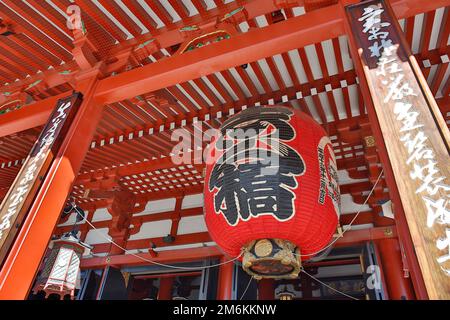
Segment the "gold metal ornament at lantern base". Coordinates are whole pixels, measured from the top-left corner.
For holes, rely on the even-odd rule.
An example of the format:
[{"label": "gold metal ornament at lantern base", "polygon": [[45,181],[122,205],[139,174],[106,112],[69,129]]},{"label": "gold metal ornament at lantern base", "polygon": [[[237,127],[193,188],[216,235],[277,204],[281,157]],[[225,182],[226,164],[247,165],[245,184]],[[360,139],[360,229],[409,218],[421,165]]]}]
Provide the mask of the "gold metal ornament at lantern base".
[{"label": "gold metal ornament at lantern base", "polygon": [[252,241],[243,247],[244,253],[242,262],[243,268],[248,274],[258,280],[263,278],[284,279],[290,279],[298,277],[301,267],[300,251],[298,247],[288,240],[278,239],[262,239]]}]

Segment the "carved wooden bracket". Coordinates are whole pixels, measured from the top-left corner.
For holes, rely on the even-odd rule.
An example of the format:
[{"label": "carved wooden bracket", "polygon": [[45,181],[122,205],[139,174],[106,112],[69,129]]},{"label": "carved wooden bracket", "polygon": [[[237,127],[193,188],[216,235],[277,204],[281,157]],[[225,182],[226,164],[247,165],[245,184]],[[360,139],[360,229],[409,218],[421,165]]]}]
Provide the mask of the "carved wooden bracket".
[{"label": "carved wooden bracket", "polygon": [[[123,247],[125,247],[126,243],[129,238],[130,234],[130,225],[134,207],[135,203],[135,197],[133,193],[126,191],[120,190],[122,191],[112,191],[114,194],[113,199],[111,204],[108,208],[108,212],[112,215],[112,220],[108,234],[112,237],[113,241]],[[120,248],[116,246],[112,246],[110,250],[110,254],[119,254],[123,252]]]},{"label": "carved wooden bracket", "polygon": [[134,47],[131,52],[136,61],[140,62],[146,59],[152,54],[156,52],[160,49],[160,45],[158,41],[154,39],[150,39]]},{"label": "carved wooden bracket", "polygon": [[12,35],[17,33],[14,30],[13,26],[9,23],[0,19],[0,36],[7,36]]},{"label": "carved wooden bracket", "polygon": [[209,45],[229,39],[239,32],[238,25],[242,22],[247,21],[248,17],[248,13],[244,7],[240,7],[220,17],[216,17],[216,19],[207,21],[201,24],[188,26],[178,29],[185,41],[178,47],[176,54],[181,54],[201,48]]},{"label": "carved wooden bracket", "polygon": [[134,194],[121,186],[119,176],[114,174],[106,177],[100,173],[96,180],[94,177],[92,181],[84,182],[86,190],[84,197],[87,197],[101,199],[108,199],[108,211],[112,216],[112,223],[109,232],[112,237],[117,236],[128,238],[128,231],[130,224],[130,219],[135,210],[136,198]]},{"label": "carved wooden bracket", "polygon": [[105,176],[103,172],[99,172],[99,174],[97,177],[93,177],[93,180],[89,181],[83,183],[86,191],[84,197],[85,198],[92,197],[90,198],[108,199],[112,198],[115,192],[120,191],[122,188],[119,182],[120,178],[116,175]]},{"label": "carved wooden bracket", "polygon": [[90,69],[96,65],[99,61],[97,57],[99,50],[95,45],[89,38],[88,32],[83,32],[83,30],[77,29],[73,29],[74,42],[73,40],[74,47],[72,51],[74,58],[81,70],[86,70]]}]

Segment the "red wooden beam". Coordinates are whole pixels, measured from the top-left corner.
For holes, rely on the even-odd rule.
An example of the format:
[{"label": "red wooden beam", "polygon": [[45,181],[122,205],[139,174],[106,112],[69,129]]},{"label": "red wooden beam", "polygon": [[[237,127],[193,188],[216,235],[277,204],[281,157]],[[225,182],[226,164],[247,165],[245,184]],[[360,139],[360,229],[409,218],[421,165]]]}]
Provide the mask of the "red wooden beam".
[{"label": "red wooden beam", "polygon": [[[435,0],[431,1],[415,0],[389,0],[390,3],[397,19],[407,18],[426,12],[438,9],[439,8],[448,6],[449,4],[448,0]],[[349,0],[353,4],[361,1]]]},{"label": "red wooden beam", "polygon": [[24,106],[23,108],[4,114],[0,116],[0,137],[6,136],[42,125],[46,122],[58,100],[68,95],[66,92],[43,100],[38,101],[32,104]]},{"label": "red wooden beam", "polygon": [[77,184],[81,184],[106,177],[116,175],[121,177],[133,175],[155,170],[160,170],[175,167],[170,156],[165,158],[156,160],[152,160],[140,163],[132,164],[108,171],[103,171],[100,175],[93,173],[87,173],[79,175],[77,179]]},{"label": "red wooden beam", "polygon": [[328,7],[261,29],[253,30],[207,47],[182,54],[136,69],[100,81],[96,96],[97,100],[101,103],[110,103],[120,101],[150,92],[216,72],[263,58],[268,57],[313,43],[336,37],[344,33],[342,18],[337,12],[340,7],[336,5]]},{"label": "red wooden beam", "polygon": [[359,244],[369,241],[372,241],[382,239],[393,238],[397,238],[397,232],[395,226],[389,226],[387,227],[377,227],[365,229],[357,230],[352,230],[345,232],[343,237],[338,239],[335,244],[335,246],[347,246]]},{"label": "red wooden beam", "polygon": [[309,267],[307,268],[314,267],[320,267],[335,266],[339,266],[357,264],[361,264],[361,261],[359,257],[357,258],[351,258],[343,259],[329,260],[313,262],[307,261],[304,263],[304,267]]},{"label": "red wooden beam", "polygon": [[[156,248],[160,248],[169,246],[186,245],[195,243],[199,243],[210,242],[211,240],[210,236],[208,232],[200,232],[198,233],[194,233],[175,236],[175,241],[169,244],[164,242],[162,237],[142,239],[138,240],[129,240],[125,246],[127,250],[142,249],[148,249],[150,246],[150,244],[155,244]],[[111,247],[111,243],[102,243],[93,245],[93,253],[101,253],[108,252]]]},{"label": "red wooden beam", "polygon": [[[153,257],[149,254],[138,254],[145,259],[146,259],[161,263],[170,264],[185,262],[197,261],[207,259],[218,258],[224,255],[219,248],[215,246],[206,247],[164,251],[159,252],[157,257]],[[151,265],[151,263],[145,261],[133,255],[126,254],[124,255],[118,255],[107,257],[99,257],[82,259],[81,264],[81,269],[96,269],[107,265],[118,266],[124,266]]]}]

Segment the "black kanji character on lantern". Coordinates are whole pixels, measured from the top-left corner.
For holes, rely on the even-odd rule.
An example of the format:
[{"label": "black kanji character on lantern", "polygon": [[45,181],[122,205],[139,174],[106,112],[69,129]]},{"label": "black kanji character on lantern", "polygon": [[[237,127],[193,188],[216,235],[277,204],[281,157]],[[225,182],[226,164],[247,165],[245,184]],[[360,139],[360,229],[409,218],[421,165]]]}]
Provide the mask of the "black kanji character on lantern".
[{"label": "black kanji character on lantern", "polygon": [[[212,170],[208,185],[210,191],[217,190],[214,196],[214,205],[216,213],[222,213],[230,225],[236,225],[240,219],[245,221],[253,217],[270,214],[282,221],[290,219],[294,214],[294,202],[297,183],[295,176],[303,174],[305,169],[303,160],[297,152],[282,141],[290,141],[295,137],[295,133],[289,122],[292,112],[286,108],[255,107],[247,110],[224,124],[221,135],[216,144],[216,149],[226,150]],[[243,130],[244,136],[230,132],[230,128]],[[262,137],[266,139],[264,143],[259,142]]]}]

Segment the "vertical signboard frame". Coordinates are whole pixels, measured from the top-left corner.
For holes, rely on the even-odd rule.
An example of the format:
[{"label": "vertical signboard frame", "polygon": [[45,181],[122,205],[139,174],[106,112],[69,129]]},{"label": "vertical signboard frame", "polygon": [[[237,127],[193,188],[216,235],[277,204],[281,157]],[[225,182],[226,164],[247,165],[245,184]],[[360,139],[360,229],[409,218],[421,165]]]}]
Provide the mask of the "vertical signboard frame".
[{"label": "vertical signboard frame", "polygon": [[364,80],[367,84],[382,134],[398,191],[428,295],[432,299],[450,299],[450,200],[449,132],[428,87],[402,34],[401,29],[389,4],[382,0],[372,0],[346,7],[346,13],[351,29],[351,36],[355,41],[363,68]]}]

